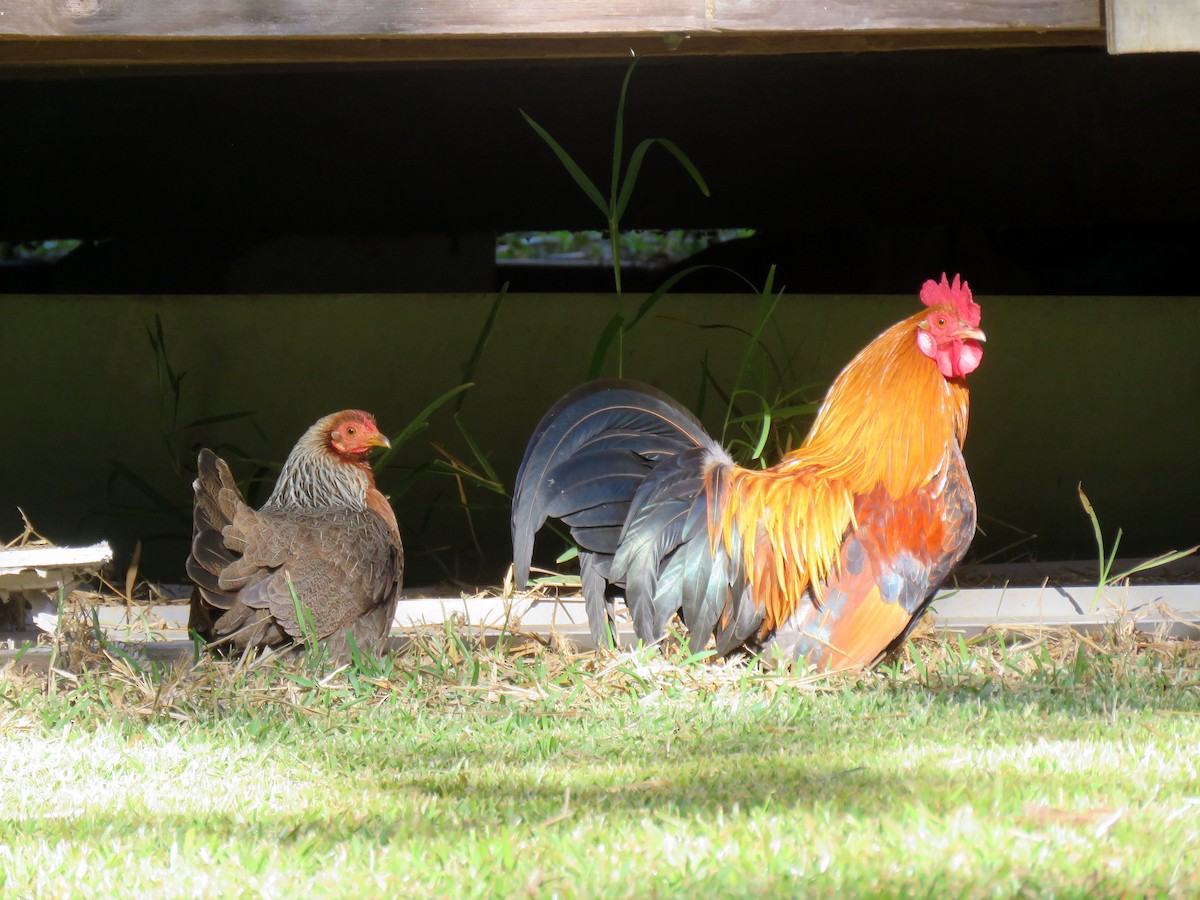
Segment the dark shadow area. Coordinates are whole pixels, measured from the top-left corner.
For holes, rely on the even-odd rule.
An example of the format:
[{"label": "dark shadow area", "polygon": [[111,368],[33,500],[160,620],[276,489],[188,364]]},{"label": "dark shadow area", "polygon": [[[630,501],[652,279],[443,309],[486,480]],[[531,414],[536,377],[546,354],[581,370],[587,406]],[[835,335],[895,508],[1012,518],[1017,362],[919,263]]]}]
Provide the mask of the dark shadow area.
[{"label": "dark shadow area", "polygon": [[[491,290],[508,279],[514,291],[607,291],[612,285],[604,270],[500,270],[476,248],[464,268],[461,245],[508,230],[601,228],[602,218],[519,114],[533,115],[601,185],[607,185],[621,62],[500,63],[348,70],[253,71],[113,76],[97,71],[70,78],[6,77],[5,201],[0,211],[0,241],[81,238],[90,244],[53,267],[0,267],[0,292],[165,293]],[[758,237],[704,254],[758,282],[773,262],[790,292],[906,292],[932,268],[969,271],[991,294],[1195,294],[1187,260],[1200,226],[1200,117],[1194,114],[1200,59],[1186,53],[1112,58],[1099,49],[837,54],[739,59],[646,59],[633,76],[626,113],[627,153],[641,137],[670,137],[693,159],[712,189],[706,199],[663,151],[652,147],[622,225],[631,228],[754,227]],[[710,271],[690,277],[691,291],[729,290],[727,278]],[[439,248],[403,246],[413,235],[441,235]],[[632,278],[628,289],[648,290],[660,280],[657,274]]]}]

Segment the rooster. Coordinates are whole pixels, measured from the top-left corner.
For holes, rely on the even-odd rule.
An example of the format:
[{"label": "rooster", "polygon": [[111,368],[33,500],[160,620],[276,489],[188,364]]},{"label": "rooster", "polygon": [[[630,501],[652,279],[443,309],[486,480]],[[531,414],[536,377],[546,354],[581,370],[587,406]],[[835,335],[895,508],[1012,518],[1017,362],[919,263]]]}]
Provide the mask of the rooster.
[{"label": "rooster", "polygon": [[[372,448],[390,446],[369,413],[352,409],[324,417],[308,429],[288,455],[272,494],[257,512],[245,503],[226,463],[207,448],[200,451],[194,490],[194,534],[186,571],[195,584],[191,623],[202,636],[218,644],[228,642],[239,649],[283,646],[315,637],[335,659],[350,654],[349,637],[364,653],[378,653],[390,630],[402,581],[403,553],[395,516],[385,497],[376,488],[367,457]],[[297,610],[307,608],[309,622],[301,621]]]},{"label": "rooster", "polygon": [[874,664],[899,641],[927,607],[934,591],[969,548],[976,522],[975,497],[961,451],[967,428],[969,401],[965,378],[982,360],[980,310],[966,282],[944,276],[919,291],[925,308],[886,330],[859,353],[834,381],[803,444],[769,469],[740,468],[691,413],[654,387],[625,380],[596,381],[572,390],[546,413],[531,438],[516,479],[512,516],[515,583],[527,583],[535,534],[549,516],[565,522],[579,548],[581,580],[592,636],[602,646],[611,638],[614,592],[623,592],[636,634],[647,643],[660,640],[670,619],[679,612],[696,653],[715,635],[716,652],[723,656],[740,649],[827,670]]}]

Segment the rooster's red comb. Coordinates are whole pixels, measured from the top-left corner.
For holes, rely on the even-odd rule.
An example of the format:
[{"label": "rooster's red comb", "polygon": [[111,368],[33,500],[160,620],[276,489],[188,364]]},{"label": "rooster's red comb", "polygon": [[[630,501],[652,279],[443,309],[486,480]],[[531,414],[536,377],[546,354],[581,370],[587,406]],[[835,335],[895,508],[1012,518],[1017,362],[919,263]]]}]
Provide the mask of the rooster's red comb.
[{"label": "rooster's red comb", "polygon": [[940,283],[931,279],[926,281],[920,290],[920,299],[927,306],[943,305],[952,308],[963,322],[972,327],[978,327],[981,317],[980,306],[973,301],[971,291],[966,281],[961,281],[957,273],[952,283],[948,281],[947,276],[943,272]]}]

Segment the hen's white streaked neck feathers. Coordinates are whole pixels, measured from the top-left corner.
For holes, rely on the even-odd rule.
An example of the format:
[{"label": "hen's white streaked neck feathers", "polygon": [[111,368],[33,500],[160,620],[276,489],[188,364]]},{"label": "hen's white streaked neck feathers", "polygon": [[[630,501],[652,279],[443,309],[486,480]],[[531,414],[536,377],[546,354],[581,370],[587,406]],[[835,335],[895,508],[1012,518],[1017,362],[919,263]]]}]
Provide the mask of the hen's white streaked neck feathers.
[{"label": "hen's white streaked neck feathers", "polygon": [[329,433],[333,416],[327,416],[308,429],[285,460],[278,480],[264,508],[308,510],[325,509],[340,509],[363,510],[367,508],[367,495],[374,485],[373,475],[365,460],[351,460],[338,456],[329,445]]}]

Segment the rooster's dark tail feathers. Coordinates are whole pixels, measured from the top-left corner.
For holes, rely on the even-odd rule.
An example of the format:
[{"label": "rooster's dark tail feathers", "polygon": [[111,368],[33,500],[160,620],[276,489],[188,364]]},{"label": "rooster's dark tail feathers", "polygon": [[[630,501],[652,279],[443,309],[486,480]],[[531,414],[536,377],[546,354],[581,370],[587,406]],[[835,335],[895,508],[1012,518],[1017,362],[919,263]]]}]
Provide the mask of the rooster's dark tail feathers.
[{"label": "rooster's dark tail feathers", "polygon": [[598,643],[607,644],[611,613],[608,586],[624,587],[637,635],[646,641],[658,640],[672,614],[681,611],[696,643],[702,646],[712,632],[730,590],[740,590],[739,578],[730,578],[725,554],[710,551],[705,478],[711,466],[732,465],[727,453],[706,433],[696,418],[666,394],[650,386],[624,379],[590,382],[568,393],[546,413],[532,436],[516,479],[512,517],[515,585],[524,587],[528,579],[534,536],[549,516],[563,521],[579,546],[581,575],[591,632]]}]

